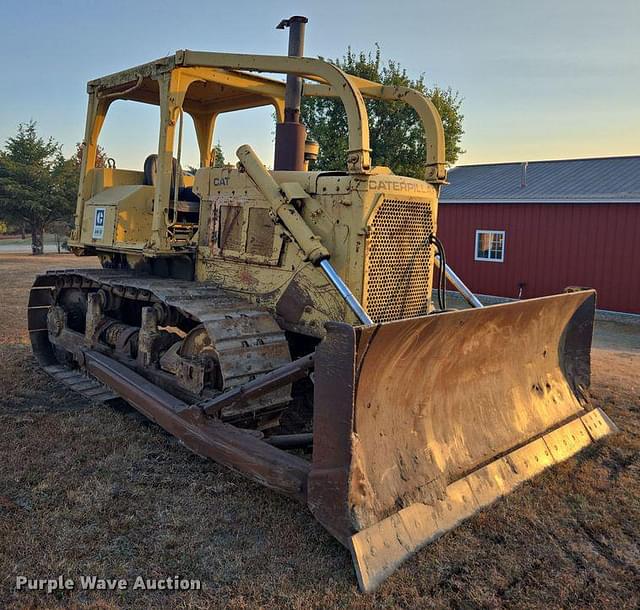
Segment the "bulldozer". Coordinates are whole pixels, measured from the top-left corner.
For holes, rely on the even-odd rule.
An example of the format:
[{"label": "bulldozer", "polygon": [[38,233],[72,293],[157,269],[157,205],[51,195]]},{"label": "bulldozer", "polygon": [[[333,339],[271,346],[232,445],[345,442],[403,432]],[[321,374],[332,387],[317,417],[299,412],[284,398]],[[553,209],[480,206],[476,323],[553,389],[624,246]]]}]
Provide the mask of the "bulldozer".
[{"label": "bulldozer", "polygon": [[[280,56],[184,51],[88,82],[88,103],[75,222],[69,245],[77,256],[99,256],[101,269],[50,271],[37,277],[29,295],[28,324],[34,355],[47,373],[94,402],[125,401],[193,450],[269,488],[305,503],[316,519],[351,552],[360,589],[371,592],[409,556],[548,467],[562,461],[616,429],[604,412],[589,403],[590,359],[596,292],[585,290],[484,307],[449,266],[437,234],[438,195],[447,178],[443,125],[433,102],[419,91],[377,83],[346,73],[334,64],[303,55],[306,18],[296,15],[278,25],[289,30],[289,54]],[[423,127],[425,142],[424,178],[396,176],[389,168],[372,165],[366,98],[410,105]],[[158,106],[160,113],[158,147],[139,168],[96,167],[97,141],[111,105],[118,99]],[[236,165],[215,166],[212,143],[218,115],[267,106],[276,116],[274,170],[269,170],[249,145],[239,146]],[[301,101],[305,96],[333,98],[343,105],[349,130],[346,167],[321,172],[308,166],[318,152],[301,121]],[[191,175],[181,168],[185,114],[192,118],[201,166]],[[464,295],[471,307],[452,311],[445,303],[447,281]]]}]

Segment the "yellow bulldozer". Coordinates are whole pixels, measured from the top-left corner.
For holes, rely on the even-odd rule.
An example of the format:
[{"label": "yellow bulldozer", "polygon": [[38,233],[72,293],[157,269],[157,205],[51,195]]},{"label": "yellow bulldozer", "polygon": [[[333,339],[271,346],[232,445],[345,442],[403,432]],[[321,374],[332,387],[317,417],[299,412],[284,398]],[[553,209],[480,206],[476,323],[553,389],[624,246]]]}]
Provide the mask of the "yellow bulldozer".
[{"label": "yellow bulldozer", "polygon": [[[290,30],[288,56],[228,54],[187,50],[89,82],[87,116],[74,230],[68,245],[77,256],[98,256],[103,268],[47,272],[37,277],[29,297],[28,320],[33,351],[42,367],[55,378],[96,402],[123,399],[194,450],[272,489],[302,501],[325,528],[352,552],[360,589],[370,592],[412,553],[549,466],[563,460],[616,428],[603,412],[588,403],[595,292],[587,290],[483,307],[447,264],[444,249],[436,236],[439,189],[447,182],[443,128],[434,104],[421,93],[401,86],[387,86],[347,74],[331,63],[302,56],[306,18],[295,16],[279,25]],[[389,168],[372,166],[366,98],[410,104],[423,126],[426,152],[424,180],[394,175]],[[160,106],[159,148],[138,168],[95,167],[98,138],[111,104],[118,99]],[[269,171],[248,144],[237,149],[237,164],[214,168],[212,146],[216,119],[220,114],[271,105],[277,118],[274,170]],[[302,96],[334,97],[342,103],[348,122],[347,167],[315,172],[307,166],[317,151],[299,118]],[[184,114],[193,119],[201,166],[192,176],[181,169]],[[447,280],[461,292],[473,307],[457,311],[434,305],[433,291],[442,297]],[[265,74],[286,74],[286,82]]]}]

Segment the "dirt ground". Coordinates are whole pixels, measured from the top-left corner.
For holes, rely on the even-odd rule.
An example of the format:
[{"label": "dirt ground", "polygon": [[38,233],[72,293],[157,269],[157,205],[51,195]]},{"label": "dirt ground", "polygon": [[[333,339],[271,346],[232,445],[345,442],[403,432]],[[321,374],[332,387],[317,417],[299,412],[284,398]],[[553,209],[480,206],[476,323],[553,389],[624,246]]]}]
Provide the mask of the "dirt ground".
[{"label": "dirt ground", "polygon": [[[593,355],[593,398],[617,424],[621,432],[535,479],[417,554],[371,596],[358,593],[348,552],[316,523],[306,508],[249,482],[212,462],[192,455],[163,431],[130,411],[97,406],[69,393],[38,370],[29,350],[25,316],[27,292],[35,273],[47,268],[93,266],[96,262],[67,255],[39,257],[0,254],[0,338],[2,389],[0,400],[0,608],[52,608],[88,606],[99,608],[399,608],[638,608],[640,604],[640,335],[637,330],[610,324],[598,327]],[[123,578],[180,576],[203,581],[202,591],[173,593],[150,591],[39,593],[15,591],[15,576],[54,577],[58,575],[77,579],[81,574]]]}]

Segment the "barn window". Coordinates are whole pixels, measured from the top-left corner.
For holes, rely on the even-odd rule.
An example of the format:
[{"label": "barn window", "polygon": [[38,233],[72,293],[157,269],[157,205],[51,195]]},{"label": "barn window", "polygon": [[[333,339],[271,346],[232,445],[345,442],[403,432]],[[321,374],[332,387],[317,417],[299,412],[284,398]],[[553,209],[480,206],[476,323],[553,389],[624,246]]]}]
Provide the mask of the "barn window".
[{"label": "barn window", "polygon": [[481,261],[504,262],[505,231],[483,230],[476,230],[475,247],[475,260]]}]

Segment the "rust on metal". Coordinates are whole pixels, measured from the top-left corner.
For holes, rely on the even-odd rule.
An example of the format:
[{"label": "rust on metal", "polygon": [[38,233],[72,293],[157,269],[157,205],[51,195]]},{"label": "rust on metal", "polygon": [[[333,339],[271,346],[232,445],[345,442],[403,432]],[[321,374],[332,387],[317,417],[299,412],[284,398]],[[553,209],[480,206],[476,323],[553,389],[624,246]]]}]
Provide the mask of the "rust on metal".
[{"label": "rust on metal", "polygon": [[308,462],[269,445],[249,432],[204,416],[201,409],[187,404],[161,389],[127,367],[104,355],[94,351],[87,351],[85,355],[88,372],[110,388],[150,419],[181,440],[184,445],[199,455],[207,457],[243,474],[253,480],[274,490],[302,501],[306,500],[306,482],[310,466]]},{"label": "rust on metal", "polygon": [[[587,409],[595,293],[584,291],[473,310],[435,314],[431,300],[439,189],[446,179],[444,127],[436,108],[425,95],[401,86],[387,86],[348,74],[326,61],[302,57],[306,17],[295,16],[279,24],[290,31],[289,57],[183,51],[94,81],[90,85],[75,223],[69,246],[77,254],[98,255],[105,269],[55,272],[37,276],[29,297],[28,326],[34,353],[45,371],[90,399],[109,402],[122,397],[198,454],[211,458],[272,489],[304,501],[323,526],[351,551],[362,590],[371,591],[410,554],[551,464],[559,462],[616,429],[603,412]],[[390,168],[372,166],[366,99],[410,104],[422,124],[425,137],[424,180],[394,175]],[[158,149],[137,169],[96,168],[98,141],[111,102],[118,98],[159,105]],[[238,166],[215,167],[211,146],[219,113],[273,105],[277,116],[275,170],[271,173],[247,143],[238,149]],[[304,127],[300,121],[301,93],[340,100],[345,111],[346,171],[306,171]],[[183,112],[193,115],[200,156],[199,169],[191,176],[180,170]],[[283,450],[313,448],[312,462]],[[287,83],[260,76],[255,72],[287,74]]]},{"label": "rust on metal", "polygon": [[315,302],[310,298],[309,293],[299,279],[294,278],[289,284],[278,301],[274,312],[281,318],[291,323],[296,324],[301,320],[306,308],[312,308]]},{"label": "rust on metal", "polygon": [[[285,90],[284,121],[277,123],[274,160],[274,170],[286,170],[305,171],[304,154],[307,135],[305,127],[300,121],[300,114],[302,90],[302,78],[295,74],[287,74]],[[291,18],[281,21],[276,28],[281,29],[289,28],[289,34],[288,57],[302,57],[304,53],[304,41],[305,27],[308,20],[305,16],[292,16]]]},{"label": "rust on metal", "polygon": [[[557,463],[616,429],[603,412],[585,410],[589,379],[589,358],[595,302],[593,290],[477,309],[446,313],[358,327],[338,322],[327,324],[326,336],[313,354],[277,365],[214,396],[191,404],[159,387],[170,387],[171,371],[147,367],[120,347],[120,336],[135,337],[132,327],[119,326],[111,319],[91,320],[104,344],[85,346],[82,333],[66,327],[69,314],[56,304],[56,294],[63,290],[107,291],[138,303],[150,336],[168,331],[158,329],[157,317],[178,323],[181,316],[190,320],[193,328],[180,342],[185,354],[168,350],[167,367],[178,372],[181,358],[196,358],[209,345],[207,337],[215,336],[218,346],[233,345],[237,338],[258,331],[260,337],[270,337],[271,322],[252,306],[211,288],[181,282],[131,276],[129,272],[102,270],[38,276],[30,296],[29,326],[35,353],[50,374],[90,398],[108,401],[119,395],[194,451],[217,461],[274,490],[306,502],[321,524],[351,551],[361,589],[371,591],[408,556],[550,464]],[[278,392],[315,368],[313,433],[275,434],[263,440],[260,433],[240,429],[213,417]],[[57,364],[54,347],[66,351],[81,370]],[[312,463],[283,451],[313,445]],[[95,296],[91,315],[98,316]],[[258,350],[271,353],[261,342]]]},{"label": "rust on metal", "polygon": [[291,434],[273,435],[265,439],[265,442],[273,446],[283,449],[303,448],[311,446],[313,443],[313,433],[298,433],[296,434]]},{"label": "rust on metal", "polygon": [[[135,346],[140,364],[148,367],[148,375],[156,377],[158,369],[148,366],[156,363],[160,350],[166,350],[177,339],[159,327],[159,318],[166,318],[165,322],[177,323],[175,318],[182,318],[192,325],[197,324],[187,336],[180,351],[159,359],[161,370],[163,364],[187,393],[198,396],[203,387],[203,378],[208,370],[200,355],[214,355],[218,372],[219,392],[226,392],[290,362],[289,347],[284,334],[270,313],[225,290],[184,280],[171,280],[120,270],[103,269],[97,270],[83,269],[40,275],[32,291],[34,303],[28,310],[29,324],[34,351],[45,359],[44,365],[56,363],[47,335],[47,314],[53,302],[57,282],[61,287],[73,286],[85,291],[92,305],[87,311],[87,320],[91,320],[93,346],[97,335],[108,329],[109,318],[102,316],[102,324],[98,323],[98,316],[103,314],[98,297],[99,291],[105,291],[127,301],[142,304],[142,321]],[[223,422],[261,421],[267,426],[277,425],[278,417],[290,400],[290,385],[283,385],[245,402],[234,402],[221,410]],[[35,306],[35,299],[43,300],[45,293],[50,304]],[[43,342],[36,347],[34,343]]]},{"label": "rust on metal", "polygon": [[258,397],[306,376],[308,372],[314,365],[314,354],[310,354],[271,371],[254,380],[230,390],[214,398],[203,401],[197,404],[207,415],[216,416],[226,407],[244,403],[254,398]]},{"label": "rust on metal", "polygon": [[616,427],[601,409],[597,408],[586,415],[578,418],[484,466],[467,476],[448,485],[443,496],[431,504],[416,502],[368,528],[353,535],[349,541],[360,589],[366,592],[372,591],[405,560],[419,549],[433,541],[479,510],[512,491],[520,484],[551,466],[566,459],[596,440],[616,431]]},{"label": "rust on metal", "polygon": [[380,521],[402,508],[417,502],[431,504],[443,495],[447,485],[501,454],[541,434],[568,419],[585,414],[580,395],[589,386],[588,368],[595,297],[591,291],[386,323],[367,328],[354,328],[345,324],[330,324],[326,341],[318,348],[315,378],[314,430],[317,439],[309,488],[309,504],[316,517],[341,540]]}]

